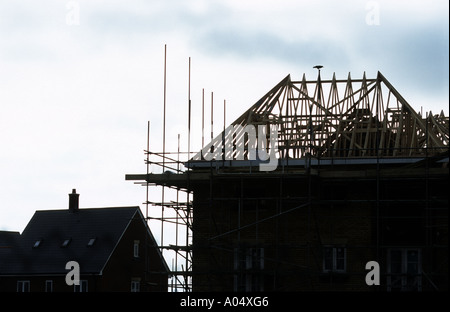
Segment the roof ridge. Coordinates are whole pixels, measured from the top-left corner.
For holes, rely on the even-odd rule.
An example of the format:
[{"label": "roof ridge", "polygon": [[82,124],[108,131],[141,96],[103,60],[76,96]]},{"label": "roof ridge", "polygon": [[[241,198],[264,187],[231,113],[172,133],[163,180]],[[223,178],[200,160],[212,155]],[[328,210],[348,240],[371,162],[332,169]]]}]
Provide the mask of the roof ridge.
[{"label": "roof ridge", "polygon": [[[79,208],[80,210],[78,211],[97,210],[116,209],[140,209],[140,206],[116,206],[114,207],[95,207]],[[65,211],[69,212],[69,211],[66,207],[65,209],[55,208],[56,209],[51,209],[37,210],[34,212],[48,212]]]}]

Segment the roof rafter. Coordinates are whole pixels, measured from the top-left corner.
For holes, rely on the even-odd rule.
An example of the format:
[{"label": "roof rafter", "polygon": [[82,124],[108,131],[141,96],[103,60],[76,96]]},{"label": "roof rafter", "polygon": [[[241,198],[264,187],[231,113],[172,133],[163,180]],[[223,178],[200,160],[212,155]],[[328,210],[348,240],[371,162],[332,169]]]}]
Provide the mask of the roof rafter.
[{"label": "roof rafter", "polygon": [[[231,153],[225,154],[224,142],[233,142],[233,149],[237,150],[244,143],[244,159],[248,159],[249,137],[247,126],[252,125],[256,129],[258,125],[275,126],[278,132],[278,158],[299,158],[309,155],[316,157],[368,157],[372,156],[393,157],[409,157],[428,154],[438,154],[448,150],[449,136],[449,119],[442,114],[433,116],[431,113],[424,118],[412,108],[402,96],[379,71],[375,79],[367,79],[365,73],[361,79],[352,79],[349,73],[347,80],[337,80],[334,73],[331,80],[321,80],[320,76],[314,81],[307,81],[304,74],[301,81],[292,81],[289,74],[215,138],[199,152],[191,160],[203,160],[205,155],[210,156],[214,153],[216,160],[229,159]],[[270,146],[268,131],[266,130],[266,146]]]}]

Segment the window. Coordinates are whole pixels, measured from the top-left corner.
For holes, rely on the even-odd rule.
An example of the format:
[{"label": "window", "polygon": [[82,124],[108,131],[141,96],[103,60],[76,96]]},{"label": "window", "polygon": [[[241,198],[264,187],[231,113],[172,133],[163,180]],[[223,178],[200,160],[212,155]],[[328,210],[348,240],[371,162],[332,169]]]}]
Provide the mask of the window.
[{"label": "window", "polygon": [[133,256],[136,258],[140,257],[139,256],[139,240],[135,240],[134,243],[133,252]]},{"label": "window", "polygon": [[263,280],[264,258],[264,248],[235,248],[235,255],[234,268],[236,272],[234,280],[234,291],[263,291]]},{"label": "window", "polygon": [[42,239],[38,239],[38,241],[37,239],[33,246],[33,248],[38,248],[42,243]]},{"label": "window", "polygon": [[61,247],[65,248],[66,247],[70,244],[71,240],[71,238],[65,240],[64,241],[61,245]]},{"label": "window", "polygon": [[96,240],[96,238],[91,238],[88,243],[87,246],[89,247],[93,246]]},{"label": "window", "polygon": [[30,281],[26,280],[27,281],[18,281],[17,284],[17,292],[29,292],[30,290]]},{"label": "window", "polygon": [[387,257],[388,266],[387,267],[387,291],[422,291],[421,261],[421,250],[416,248],[400,248],[398,249],[389,249]]},{"label": "window", "polygon": [[131,292],[140,292],[140,278],[133,278],[131,282]]},{"label": "window", "polygon": [[78,285],[74,285],[74,292],[88,292],[88,281],[86,280],[80,280],[80,284]]},{"label": "window", "polygon": [[325,246],[323,250],[323,272],[337,272],[344,273],[346,270],[346,248],[342,246]]},{"label": "window", "polygon": [[51,280],[46,280],[45,283],[45,292],[53,292],[53,281]]}]

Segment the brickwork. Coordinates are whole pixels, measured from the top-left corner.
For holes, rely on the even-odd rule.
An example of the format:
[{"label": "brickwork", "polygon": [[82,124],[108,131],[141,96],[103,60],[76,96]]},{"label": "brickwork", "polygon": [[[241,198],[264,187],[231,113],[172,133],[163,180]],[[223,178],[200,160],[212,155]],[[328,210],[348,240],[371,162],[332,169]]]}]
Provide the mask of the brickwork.
[{"label": "brickwork", "polygon": [[[400,235],[389,235],[389,231],[403,232],[407,235],[426,236],[423,216],[425,212],[423,186],[423,180],[380,180],[377,187],[376,179],[337,179],[297,174],[268,176],[259,178],[251,175],[224,175],[212,177],[209,185],[200,185],[194,189],[194,218],[193,291],[236,291],[237,276],[253,276],[268,291],[335,290],[345,291],[349,290],[366,291],[374,290],[365,284],[366,262],[379,261],[385,284],[387,246],[394,245],[403,246],[411,243]],[[239,271],[236,264],[238,248],[264,248],[263,269],[253,269],[255,264],[246,263],[248,269]],[[331,272],[324,269],[324,249],[328,247],[339,247],[345,249],[345,269]],[[435,242],[448,243],[447,224],[441,224],[444,229],[439,232],[440,238]],[[434,257],[444,262],[449,252],[433,248]],[[411,192],[416,203],[410,200],[403,202]],[[443,198],[442,190],[435,190],[436,196]],[[448,211],[439,211],[441,223],[443,214],[448,216]],[[414,221],[408,221],[408,217],[417,216]],[[425,242],[420,240],[415,244],[423,246]],[[397,221],[404,217],[402,227]],[[392,230],[388,225],[400,227]],[[437,267],[428,263],[422,265]],[[378,287],[383,291],[387,287]],[[247,257],[247,261],[255,261]],[[444,286],[449,280],[442,282]],[[424,256],[424,261],[430,260]]]}]

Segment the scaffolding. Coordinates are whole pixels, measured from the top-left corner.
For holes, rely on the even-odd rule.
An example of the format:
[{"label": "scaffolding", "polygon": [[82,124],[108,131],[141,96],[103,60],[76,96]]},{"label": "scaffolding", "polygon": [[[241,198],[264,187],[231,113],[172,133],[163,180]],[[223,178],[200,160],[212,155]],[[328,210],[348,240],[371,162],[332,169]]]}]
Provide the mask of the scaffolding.
[{"label": "scaffolding", "polygon": [[[192,271],[192,220],[193,222],[191,193],[189,190],[189,184],[181,186],[172,185],[164,183],[147,183],[140,183],[146,187],[146,199],[145,204],[147,222],[155,221],[159,222],[161,230],[160,239],[160,248],[162,255],[166,251],[172,253],[167,258],[172,259],[169,286],[171,292],[190,291],[192,287],[191,275],[188,273]],[[149,166],[152,165],[163,168],[165,175],[179,174],[183,172],[182,167],[183,163],[179,159],[181,153],[178,148],[177,159],[174,159],[172,153],[157,153],[151,152],[148,148],[144,151],[146,156],[147,175],[150,175]],[[152,201],[149,197],[149,187],[161,186],[161,201]],[[170,243],[165,244],[164,238],[165,230],[165,224],[172,224]],[[169,198],[167,190],[175,190],[174,198]],[[154,208],[160,208],[160,214],[155,213]],[[180,138],[178,134],[178,143]]]},{"label": "scaffolding", "polygon": [[[320,67],[317,79],[292,81],[289,75],[219,134],[206,145],[193,156],[190,151],[190,137],[188,137],[188,152],[181,152],[179,142],[177,152],[166,152],[163,143],[163,153],[151,152],[148,145],[145,151],[147,168],[146,174],[129,174],[125,179],[136,181],[147,188],[146,219],[161,222],[161,250],[173,253],[171,291],[192,291],[193,278],[197,278],[197,289],[208,290],[220,285],[229,290],[232,282],[236,291],[263,290],[260,272],[271,270],[271,284],[294,273],[304,276],[309,288],[313,289],[330,264],[320,261],[328,251],[334,255],[331,270],[336,269],[337,248],[328,250],[326,241],[336,241],[330,220],[363,220],[364,227],[374,227],[374,240],[370,243],[349,244],[341,241],[348,253],[369,248],[368,254],[379,261],[397,256],[397,250],[389,245],[382,228],[394,227],[398,219],[424,223],[425,238],[408,250],[420,250],[422,258],[441,266],[448,262],[448,252],[441,254],[442,250],[449,247],[436,242],[436,230],[448,233],[448,196],[444,190],[448,182],[449,118],[443,114],[417,113],[380,72],[376,78],[351,79],[350,73],[346,79],[321,80]],[[335,188],[341,182],[370,186],[369,197],[355,195],[350,198],[341,198]],[[288,219],[294,216],[304,216],[303,229],[301,238],[286,244],[284,225],[294,221]],[[261,152],[275,152],[277,169],[269,172],[262,172],[257,169],[267,161],[254,156]],[[423,186],[423,194],[417,195],[394,189],[392,180]],[[439,272],[426,272],[431,267],[425,266],[415,274],[436,290],[435,277],[440,278]],[[164,226],[169,223],[175,226],[175,244],[164,244]],[[424,213],[396,214],[394,207],[399,211],[417,203],[424,206]],[[161,187],[161,201],[149,201],[149,187]],[[385,277],[395,289],[397,283],[409,284],[388,270]],[[286,255],[287,250],[304,255],[305,262],[293,263]],[[195,266],[193,253],[199,257],[208,256],[211,265]],[[373,214],[361,214],[361,210],[352,210],[355,205],[375,209]],[[339,215],[335,209],[350,206],[351,215]],[[274,151],[269,132],[275,127],[277,145]],[[149,172],[149,165],[161,166],[163,173],[157,174]],[[175,191],[173,200],[167,201],[168,188]],[[303,190],[291,190],[291,184],[305,185]],[[191,102],[189,94],[188,128],[190,133]],[[255,145],[252,135],[257,135],[263,147]],[[264,195],[254,186],[261,187],[262,180],[266,185]],[[150,207],[159,207],[162,211],[156,217]],[[205,226],[196,238],[194,229]],[[361,269],[354,274],[360,277],[366,272]],[[328,280],[331,286],[336,276],[332,275]],[[252,134],[250,125],[259,130]]]}]

